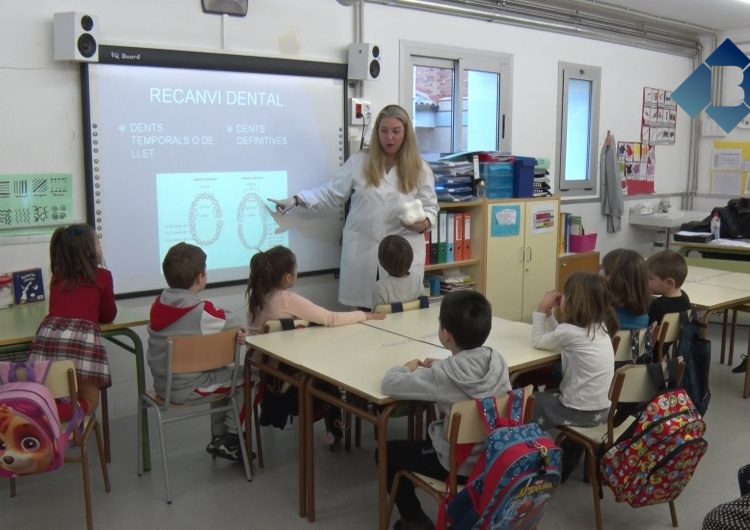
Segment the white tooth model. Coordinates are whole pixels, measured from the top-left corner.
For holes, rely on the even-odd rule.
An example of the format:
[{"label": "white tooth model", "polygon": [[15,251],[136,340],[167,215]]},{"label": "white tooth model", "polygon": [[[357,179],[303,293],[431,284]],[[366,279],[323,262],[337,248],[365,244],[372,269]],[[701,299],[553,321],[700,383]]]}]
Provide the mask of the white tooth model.
[{"label": "white tooth model", "polygon": [[423,221],[426,217],[422,204],[421,199],[414,199],[414,200],[405,202],[400,205],[399,219],[406,225],[411,225]]}]

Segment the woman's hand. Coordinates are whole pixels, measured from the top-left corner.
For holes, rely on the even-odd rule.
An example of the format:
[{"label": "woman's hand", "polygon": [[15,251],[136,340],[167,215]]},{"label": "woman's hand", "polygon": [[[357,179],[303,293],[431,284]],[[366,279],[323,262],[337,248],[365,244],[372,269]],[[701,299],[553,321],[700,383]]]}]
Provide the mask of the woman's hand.
[{"label": "woman's hand", "polygon": [[425,220],[412,224],[408,224],[402,223],[403,226],[408,229],[419,233],[423,233],[431,228],[431,223],[428,217],[424,219]]},{"label": "woman's hand", "polygon": [[385,314],[381,313],[371,312],[367,312],[365,313],[366,317],[366,320],[381,320],[385,319]]},{"label": "woman's hand", "polygon": [[285,214],[292,209],[297,206],[299,206],[299,199],[295,196],[281,200],[271,199],[267,199],[272,202],[276,205],[276,212],[281,214]]},{"label": "woman's hand", "polygon": [[538,312],[544,313],[548,316],[551,316],[552,310],[555,307],[559,304],[562,297],[562,294],[554,290],[551,290],[546,292],[542,299],[539,303],[537,309]]},{"label": "woman's hand", "polygon": [[239,328],[237,331],[237,335],[236,337],[237,343],[243,345],[246,343],[247,331],[243,328]]}]

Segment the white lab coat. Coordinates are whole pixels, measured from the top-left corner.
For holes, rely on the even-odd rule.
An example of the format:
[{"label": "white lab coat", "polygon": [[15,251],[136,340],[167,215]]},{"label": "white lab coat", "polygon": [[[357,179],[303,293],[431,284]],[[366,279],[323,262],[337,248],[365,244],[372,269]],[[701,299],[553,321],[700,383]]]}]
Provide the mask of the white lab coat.
[{"label": "white lab coat", "polygon": [[351,207],[344,226],[340,267],[339,300],[342,304],[355,307],[371,307],[378,270],[377,248],[382,238],[392,234],[401,235],[409,241],[413,249],[414,257],[411,272],[423,278],[425,261],[425,240],[423,234],[404,228],[398,216],[400,204],[418,198],[422,201],[424,211],[432,226],[436,226],[438,208],[433,175],[428,165],[423,163],[419,186],[408,194],[400,192],[397,167],[392,168],[378,187],[367,186],[364,179],[364,165],[368,156],[366,152],[360,152],[351,156],[329,183],[318,188],[297,193],[311,211],[341,207],[351,195]]}]

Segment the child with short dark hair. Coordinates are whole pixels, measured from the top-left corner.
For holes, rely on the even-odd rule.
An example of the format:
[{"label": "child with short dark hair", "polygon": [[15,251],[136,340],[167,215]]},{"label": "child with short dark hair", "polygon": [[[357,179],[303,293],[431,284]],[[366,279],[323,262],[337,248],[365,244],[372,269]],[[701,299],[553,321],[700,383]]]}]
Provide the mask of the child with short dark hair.
[{"label": "child with short dark hair", "polygon": [[[48,314],[38,328],[30,350],[30,360],[50,360],[73,359],[78,380],[78,398],[85,413],[96,410],[99,402],[99,389],[111,386],[111,378],[106,349],[103,343],[99,323],[109,323],[113,321],[117,313],[111,272],[103,267],[102,250],[97,236],[93,228],[85,223],[55,229],[50,242],[50,259],[51,277]],[[73,411],[59,403],[60,413],[63,421],[68,421]]]},{"label": "child with short dark hair", "polygon": [[[490,347],[483,345],[491,330],[492,316],[490,302],[479,292],[466,290],[449,293],[442,300],[439,317],[439,340],[453,354],[442,360],[438,359],[412,360],[402,366],[392,368],[385,375],[380,387],[384,393],[398,399],[436,402],[440,419],[429,425],[429,439],[425,441],[397,440],[388,442],[387,480],[389,490],[396,472],[404,468],[438,478],[447,478],[449,466],[449,446],[446,417],[454,403],[468,399],[475,399],[505,394],[511,389],[507,363],[501,355]],[[435,527],[423,511],[410,481],[400,481],[398,491],[393,493],[401,518],[394,528],[415,529]],[[458,470],[460,477],[468,477],[483,447],[483,442],[473,448],[471,455]]]},{"label": "child with short dark hair", "polygon": [[648,324],[648,311],[651,300],[648,279],[648,272],[645,260],[638,252],[628,249],[616,249],[607,253],[602,260],[602,271],[606,280],[613,298],[618,321],[619,329],[627,330],[647,328]]},{"label": "child with short dark hair", "polygon": [[389,235],[382,239],[378,248],[378,257],[381,268],[388,274],[381,274],[376,283],[373,303],[373,307],[383,304],[400,303],[412,301],[422,296],[423,288],[421,278],[416,274],[410,273],[413,257],[413,251],[408,241],[400,235]]},{"label": "child with short dark hair", "polygon": [[651,294],[659,296],[651,302],[649,310],[649,325],[661,321],[663,316],[668,313],[688,311],[691,309],[691,303],[688,296],[681,288],[687,276],[688,266],[683,256],[677,252],[670,250],[664,250],[654,254],[647,259],[648,279]]},{"label": "child with short dark hair", "polygon": [[[156,299],[151,308],[147,357],[154,381],[154,389],[161,398],[165,395],[167,371],[167,339],[171,336],[210,334],[222,331],[227,325],[227,315],[225,311],[214,306],[210,301],[203,300],[197,295],[205,288],[207,280],[205,251],[194,245],[182,242],[171,247],[163,260],[162,269],[168,285]],[[218,396],[226,396],[231,385],[232,367],[225,367],[220,369],[203,372],[184,374],[173,374],[171,402],[177,404],[216,401]],[[235,414],[231,410],[223,414],[212,415],[212,439],[206,449],[211,455],[238,462],[242,459],[239,434],[236,430]],[[237,343],[244,344],[246,336],[245,329],[239,329],[237,335]],[[241,385],[237,389],[239,403],[243,401]]]}]

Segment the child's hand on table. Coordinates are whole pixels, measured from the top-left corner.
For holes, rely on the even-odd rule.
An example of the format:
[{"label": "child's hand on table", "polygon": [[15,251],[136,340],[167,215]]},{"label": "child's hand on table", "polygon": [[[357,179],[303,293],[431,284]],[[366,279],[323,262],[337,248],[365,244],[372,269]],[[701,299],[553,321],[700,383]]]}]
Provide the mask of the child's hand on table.
[{"label": "child's hand on table", "polygon": [[423,367],[428,368],[432,367],[435,363],[437,363],[441,361],[441,359],[431,358],[427,358],[422,361],[421,360],[419,366]]},{"label": "child's hand on table", "polygon": [[405,363],[404,367],[408,369],[408,370],[412,372],[416,370],[420,365],[420,361],[417,359],[415,359]]},{"label": "child's hand on table", "polygon": [[385,319],[385,314],[381,313],[371,312],[367,312],[365,313],[366,317],[366,320],[381,320]]}]

